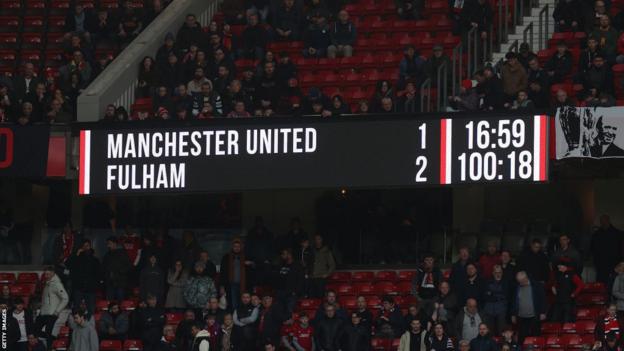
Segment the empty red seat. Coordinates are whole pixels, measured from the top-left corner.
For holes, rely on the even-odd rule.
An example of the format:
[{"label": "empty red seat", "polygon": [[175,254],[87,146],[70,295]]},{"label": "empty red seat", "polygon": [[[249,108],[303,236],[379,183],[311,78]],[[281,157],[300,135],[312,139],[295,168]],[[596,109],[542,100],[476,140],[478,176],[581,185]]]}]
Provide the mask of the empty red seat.
[{"label": "empty red seat", "polygon": [[183,314],[181,313],[167,313],[165,314],[166,320],[166,324],[172,324],[176,325],[180,323],[181,322],[183,318]]},{"label": "empty red seat", "polygon": [[559,323],[546,322],[541,325],[541,330],[542,334],[551,335],[558,335],[561,333],[562,329],[562,325]]},{"label": "empty red seat", "polygon": [[338,284],[335,288],[335,290],[338,295],[348,295],[353,294],[356,292],[354,287],[352,284],[346,283],[340,283],[342,284]]},{"label": "empty red seat", "polygon": [[594,321],[587,320],[583,320],[581,321],[577,321],[576,324],[576,329],[578,333],[583,334],[593,334],[596,327],[596,322]]},{"label": "empty red seat", "polygon": [[371,282],[358,282],[360,283],[355,283],[354,286],[358,294],[365,295],[372,295],[376,293],[374,287]]},{"label": "empty red seat", "polygon": [[584,293],[605,294],[606,294],[606,289],[607,291],[605,284],[600,282],[594,282],[590,283],[586,283],[583,290]]},{"label": "empty red seat", "polygon": [[[8,283],[10,284],[14,282],[16,278],[14,273],[6,272],[2,272],[4,273],[0,273],[0,284],[4,284]],[[2,52],[0,52],[0,59],[2,59]]]},{"label": "empty red seat", "polygon": [[572,349],[581,348],[583,345],[583,340],[581,336],[572,334],[570,335],[565,335],[563,338],[563,342],[565,345],[567,350],[568,349]]},{"label": "empty red seat", "polygon": [[591,308],[579,308],[576,313],[576,317],[577,321],[584,320],[594,320],[599,316],[600,312],[599,310]]},{"label": "empty red seat", "polygon": [[299,309],[311,309],[315,310],[321,305],[322,301],[319,299],[302,299],[298,301]]},{"label": "empty red seat", "polygon": [[526,337],[523,343],[523,348],[530,347],[536,348],[542,350],[545,344],[545,341],[543,337]]},{"label": "empty red seat", "polygon": [[136,302],[133,300],[123,300],[120,304],[120,306],[123,310],[130,311],[136,309]]},{"label": "empty red seat", "polygon": [[338,271],[333,273],[332,274],[328,279],[329,281],[338,282],[347,282],[351,280],[351,272],[345,271]]},{"label": "empty red seat", "polygon": [[125,340],[123,346],[123,350],[126,351],[138,351],[143,350],[143,345],[141,340]]},{"label": "empty red seat", "polygon": [[376,294],[381,295],[394,294],[398,293],[396,287],[393,282],[389,281],[380,281],[375,284],[375,290]]},{"label": "empty red seat", "polygon": [[407,295],[411,294],[412,290],[412,283],[409,281],[401,281],[396,284],[396,290],[398,294],[403,295]]},{"label": "empty red seat", "polygon": [[356,309],[357,305],[357,297],[354,295],[349,295],[345,296],[341,296],[339,299],[339,303],[342,309],[352,310]]},{"label": "empty red seat", "polygon": [[22,272],[18,274],[17,279],[18,282],[27,283],[36,283],[39,281],[39,277],[38,273],[34,272]]},{"label": "empty red seat", "polygon": [[565,323],[562,325],[561,332],[564,334],[577,334],[576,323]]},{"label": "empty red seat", "polygon": [[380,338],[373,338],[371,341],[371,347],[373,351],[385,351],[389,348],[391,340],[390,339]]},{"label": "empty red seat", "polygon": [[18,296],[25,296],[29,297],[34,295],[36,287],[36,285],[35,284],[27,283],[18,283],[11,285],[10,288],[11,295]]},{"label": "empty red seat", "polygon": [[378,309],[381,305],[382,303],[381,298],[380,298],[377,296],[370,296],[366,298],[366,300],[368,308],[373,309]]},{"label": "empty red seat", "polygon": [[97,300],[96,303],[96,309],[99,311],[104,311],[108,310],[109,302],[108,300]]},{"label": "empty red seat", "polygon": [[68,345],[69,345],[68,339],[57,339],[53,341],[52,345],[52,349],[58,351],[64,351],[68,349]]},{"label": "empty red seat", "polygon": [[118,340],[102,340],[100,343],[100,351],[118,351],[122,349],[122,342]]},{"label": "empty red seat", "polygon": [[398,271],[397,276],[399,281],[412,281],[415,275],[416,275],[416,271],[412,271],[402,270],[400,271]]},{"label": "empty red seat", "polygon": [[583,306],[602,305],[606,304],[606,296],[602,294],[581,294],[577,299],[577,303],[579,306]]},{"label": "empty red seat", "polygon": [[25,27],[29,27],[33,28],[42,29],[44,23],[43,18],[44,17],[38,16],[26,16],[24,17],[24,21],[23,23]]},{"label": "empty red seat", "polygon": [[545,339],[545,345],[547,345],[547,348],[562,348],[566,346],[564,338],[563,338],[559,336],[553,336],[547,336]]},{"label": "empty red seat", "polygon": [[397,279],[397,275],[396,271],[378,271],[376,275],[376,279],[380,280],[389,281],[394,281]]}]

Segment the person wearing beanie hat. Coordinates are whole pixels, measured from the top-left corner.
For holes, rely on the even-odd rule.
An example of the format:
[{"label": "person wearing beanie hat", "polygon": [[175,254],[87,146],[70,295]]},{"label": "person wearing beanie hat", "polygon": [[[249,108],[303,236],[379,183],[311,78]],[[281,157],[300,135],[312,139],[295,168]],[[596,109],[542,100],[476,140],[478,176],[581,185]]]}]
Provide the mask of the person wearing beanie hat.
[{"label": "person wearing beanie hat", "polygon": [[[451,71],[452,67],[450,58],[444,53],[442,45],[438,44],[433,46],[433,51],[431,56],[425,63],[424,69],[427,77],[431,79],[431,87],[437,87],[438,83],[438,73],[441,66],[446,65],[447,75],[447,82],[450,83],[452,78]],[[440,79],[444,79],[441,76]],[[439,82],[443,84],[445,82]]]},{"label": "person wearing beanie hat", "polygon": [[449,96],[450,104],[449,110],[453,111],[473,111],[477,110],[479,101],[476,91],[473,87],[473,82],[470,80],[462,80],[459,90],[459,96]]},{"label": "person wearing beanie hat", "polygon": [[204,262],[198,261],[194,264],[194,268],[191,272],[188,282],[184,290],[184,298],[188,306],[197,310],[196,315],[201,315],[201,310],[205,307],[207,302],[212,298],[217,297],[217,291],[214,282],[207,274]]}]

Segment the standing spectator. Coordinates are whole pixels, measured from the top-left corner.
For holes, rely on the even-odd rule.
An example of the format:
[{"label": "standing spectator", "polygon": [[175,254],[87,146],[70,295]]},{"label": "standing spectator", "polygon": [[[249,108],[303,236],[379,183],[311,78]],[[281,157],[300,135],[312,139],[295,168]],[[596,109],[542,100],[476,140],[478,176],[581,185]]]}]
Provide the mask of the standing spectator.
[{"label": "standing spectator", "polygon": [[30,309],[26,309],[24,303],[23,299],[18,297],[13,302],[14,307],[10,315],[17,321],[19,332],[19,338],[17,341],[17,350],[22,351],[29,351],[28,346],[29,339],[29,335],[32,335],[34,331],[34,325],[33,327],[34,320],[32,312]]},{"label": "standing spectator", "polygon": [[349,19],[349,13],[345,10],[341,10],[338,14],[338,19],[331,27],[331,44],[328,48],[328,52],[327,53],[329,58],[335,58],[339,56],[344,57],[351,57],[353,54],[353,47],[355,46],[357,34],[355,25]]},{"label": "standing spectator", "polygon": [[496,243],[492,241],[488,243],[486,252],[480,257],[478,262],[480,269],[482,279],[491,279],[493,271],[495,266],[501,264],[501,259]]},{"label": "standing spectator", "polygon": [[484,302],[484,306],[483,311],[486,317],[488,323],[492,328],[494,335],[499,335],[503,330],[506,323],[509,292],[509,287],[508,282],[503,279],[503,269],[499,264],[493,267],[493,278],[488,281],[485,285]]},{"label": "standing spectator", "polygon": [[[68,295],[60,279],[55,273],[54,267],[46,267],[43,272],[46,281],[43,288],[41,306],[40,311],[35,323],[35,332],[40,337],[46,338],[47,342],[46,344],[50,346],[52,339],[52,331],[60,313],[64,310],[68,303],[69,299]],[[45,326],[45,332],[41,331]]]},{"label": "standing spectator", "polygon": [[187,309],[184,313],[182,321],[180,322],[175,330],[175,334],[176,344],[179,346],[180,350],[188,350],[192,343],[193,337],[191,331],[192,327],[196,322],[196,317],[195,313],[193,309]]},{"label": "standing spectator", "polygon": [[553,14],[557,32],[577,32],[583,27],[582,23],[583,17],[581,9],[583,5],[581,1],[577,0],[565,0],[557,3]]},{"label": "standing spectator", "polygon": [[70,271],[73,303],[74,308],[84,300],[88,311],[92,316],[95,311],[96,297],[96,292],[100,279],[100,263],[94,255],[90,240],[85,240],[82,244],[81,248],[67,260],[67,265]]},{"label": "standing spectator", "polygon": [[107,240],[108,251],[103,258],[102,267],[107,299],[121,301],[125,298],[125,291],[128,285],[129,275],[132,269],[132,265],[125,250],[118,246],[116,237],[109,237]]},{"label": "standing spectator", "polygon": [[404,51],[404,56],[399,65],[399,85],[403,85],[409,80],[413,81],[418,85],[424,80],[425,76],[424,65],[425,67],[425,62],[416,49],[413,45],[408,45]]},{"label": "standing spectator", "polygon": [[[275,71],[275,63],[271,62],[264,63],[264,70],[258,81],[256,93],[256,99],[258,99],[261,107],[265,109],[275,107],[278,100],[280,92],[280,85],[277,79]],[[260,245],[258,249],[252,251],[260,251],[262,258],[250,252],[250,256],[258,263],[257,259],[266,258],[267,254],[266,249],[272,245],[273,238],[271,236],[270,240],[263,240],[257,244]],[[262,270],[265,270],[267,263],[263,262],[266,260],[261,260]],[[252,246],[247,247],[251,250]]]},{"label": "standing spectator", "polygon": [[[346,351],[369,351],[371,348],[370,335],[370,329],[363,325],[362,326],[360,314],[355,312],[351,314],[351,323],[346,325],[344,328],[341,339],[341,350]],[[304,349],[305,350],[312,350],[312,348]]]},{"label": "standing spectator", "polygon": [[551,263],[554,269],[559,263],[563,262],[568,263],[569,267],[574,269],[578,274],[582,274],[582,265],[581,256],[579,252],[571,244],[570,236],[564,233],[559,235],[559,246],[557,250],[552,254]]},{"label": "standing spectator", "polygon": [[254,347],[257,333],[257,322],[259,313],[259,309],[251,303],[251,294],[245,291],[241,296],[241,303],[234,310],[233,317],[234,323],[241,331],[241,343],[240,341],[241,350],[246,351],[250,350]]},{"label": "standing spectator", "polygon": [[193,342],[192,342],[190,350],[205,351],[209,351],[211,335],[207,330],[201,328],[199,324],[196,323],[191,326],[191,333],[193,337]]},{"label": "standing spectator", "polygon": [[140,328],[141,339],[144,345],[144,351],[158,350],[156,348],[159,342],[161,333],[166,320],[165,316],[165,312],[163,308],[157,306],[157,297],[149,294],[146,301],[147,303],[145,307],[138,309],[137,317],[137,321]]},{"label": "standing spectator", "polygon": [[520,44],[519,51],[517,57],[519,61],[525,69],[526,70],[528,70],[529,66],[529,61],[530,61],[535,58],[537,58],[537,55],[533,52],[531,50],[529,43],[524,42]]},{"label": "standing spectator", "polygon": [[420,0],[394,0],[395,6],[396,7],[398,16],[402,19],[412,19],[416,20],[421,19],[424,8],[424,1]]},{"label": "standing spectator", "polygon": [[498,347],[494,338],[490,335],[488,326],[484,322],[479,325],[479,332],[476,338],[475,338],[470,341],[470,351],[498,351]]},{"label": "standing spectator", "polygon": [[472,28],[476,28],[482,40],[486,39],[492,23],[493,13],[490,4],[485,0],[478,0],[476,1],[468,1],[464,6],[461,13],[461,20],[464,24],[466,32]]},{"label": "standing spectator", "polygon": [[473,340],[479,333],[479,325],[485,321],[484,316],[479,312],[477,301],[471,298],[467,300],[464,308],[460,310],[455,320],[455,337],[466,340]]},{"label": "standing spectator", "polygon": [[620,331],[621,327],[618,320],[617,315],[617,309],[616,304],[611,303],[607,306],[605,315],[598,317],[594,334],[595,340],[603,342],[607,342],[606,341],[609,335],[615,335],[616,339],[620,337]]},{"label": "standing spectator", "polygon": [[69,351],[99,351],[99,341],[95,325],[95,321],[92,316],[84,311],[76,311],[67,320],[72,331],[71,336],[72,334]]},{"label": "standing spectator", "polygon": [[139,280],[140,296],[142,300],[146,299],[147,295],[152,295],[156,297],[159,305],[163,304],[165,285],[164,287],[165,278],[164,274],[160,267],[158,266],[157,257],[153,254],[149,256],[148,263],[141,271]]},{"label": "standing spectator", "polygon": [[225,288],[228,301],[228,306],[233,309],[236,309],[238,305],[238,297],[241,296],[241,293],[247,291],[247,267],[253,264],[251,261],[246,260],[245,255],[242,250],[242,243],[240,239],[233,239],[231,251],[223,256],[220,266],[220,280],[221,286]]},{"label": "standing spectator", "polygon": [[302,268],[294,261],[291,249],[284,249],[281,253],[281,258],[282,262],[278,269],[276,282],[275,286],[277,299],[286,309],[287,314],[293,313],[297,299],[303,293],[304,283],[304,273]]},{"label": "standing spectator", "polygon": [[602,215],[600,218],[600,226],[592,236],[591,247],[597,273],[597,280],[606,284],[609,282],[609,277],[615,266],[621,259],[622,236],[622,232],[613,226],[608,215]]},{"label": "standing spectator", "polygon": [[518,271],[525,271],[528,276],[531,280],[544,283],[544,282],[548,281],[550,272],[549,262],[548,258],[542,249],[542,244],[540,240],[536,238],[531,243],[530,248],[524,251],[519,257],[517,263]]},{"label": "standing spectator", "polygon": [[401,335],[399,344],[398,351],[427,351],[431,350],[431,340],[428,332],[422,329],[420,321],[418,319],[414,319],[410,324],[409,330],[406,331]]},{"label": "standing spectator", "polygon": [[553,321],[557,321],[561,323],[571,323],[575,321],[575,298],[579,296],[584,287],[584,283],[574,269],[570,267],[564,262],[557,263],[557,269],[555,272],[553,284],[551,289],[555,298],[555,302],[553,308]]},{"label": "standing spectator", "polygon": [[327,23],[327,18],[319,14],[318,14],[312,18],[312,24],[306,29],[303,36],[304,46],[303,53],[304,57],[322,57],[326,56],[327,50],[331,44],[330,33],[330,29]]},{"label": "standing spectator", "polygon": [[137,266],[139,262],[139,254],[141,250],[141,239],[134,229],[129,225],[125,225],[124,232],[120,238],[118,239],[120,244],[126,252],[129,259],[133,266]]},{"label": "standing spectator", "polygon": [[527,71],[528,75],[528,98],[533,101],[536,107],[541,108],[547,108],[550,104],[550,89],[548,73],[540,67],[539,60],[536,58],[531,58],[528,62],[528,67]]},{"label": "standing spectator", "polygon": [[286,315],[285,317],[283,307],[278,304],[274,303],[272,295],[265,295],[262,299],[262,306],[259,311],[258,324],[258,339],[260,342],[268,340],[275,342],[279,342],[280,329],[283,322],[291,317]]},{"label": "standing spectator", "polygon": [[183,267],[192,267],[199,257],[201,251],[201,247],[197,241],[193,232],[191,231],[184,231],[182,235],[182,241],[176,251],[174,255],[174,259],[180,259],[183,263]]},{"label": "standing spectator", "polygon": [[119,303],[114,301],[109,303],[107,311],[102,312],[99,322],[99,335],[102,339],[109,340],[113,339],[116,340],[125,340],[129,329],[129,318],[127,313],[121,310]]},{"label": "standing spectator", "polygon": [[315,297],[319,297],[323,295],[327,278],[335,271],[336,266],[334,257],[332,252],[323,242],[323,237],[318,233],[314,238],[314,261],[312,273],[311,290],[311,295]]},{"label": "standing spectator", "polygon": [[13,89],[17,102],[21,104],[26,96],[35,91],[36,84],[42,81],[36,76],[34,65],[30,62],[26,62],[23,66],[23,73],[20,75],[18,75],[14,78],[12,83]]},{"label": "standing spectator", "polygon": [[151,96],[154,89],[158,82],[158,71],[155,64],[154,60],[150,57],[146,55],[139,66],[138,85],[137,91],[141,97],[147,97]]},{"label": "standing spectator", "polygon": [[455,316],[458,311],[459,307],[457,304],[457,299],[456,294],[450,291],[450,286],[448,282],[444,281],[439,284],[439,291],[434,301],[434,310],[432,316],[432,320],[437,323],[442,323],[449,334],[449,335],[454,336],[454,328],[453,328]]},{"label": "standing spectator", "polygon": [[173,267],[168,271],[167,278],[167,282],[169,286],[165,304],[165,308],[170,309],[182,309],[186,308],[186,302],[184,299],[184,287],[186,286],[188,279],[188,271],[183,266],[181,260],[176,260]]},{"label": "standing spectator", "polygon": [[318,322],[314,332],[314,340],[316,349],[326,351],[340,351],[340,336],[342,335],[344,327],[341,319],[336,316],[336,310],[334,305],[327,305],[325,308],[325,318]]},{"label": "standing spectator", "polygon": [[201,315],[201,311],[209,300],[209,299],[217,296],[217,292],[213,280],[209,277],[207,275],[205,271],[205,265],[198,261],[194,266],[194,270],[191,272],[190,277],[184,289],[184,298],[188,306],[196,310],[196,315]]},{"label": "standing spectator", "polygon": [[467,264],[472,262],[469,251],[468,247],[461,247],[459,250],[459,256],[457,260],[451,267],[451,271],[449,279],[450,286],[452,291],[458,292],[461,286],[467,278],[466,269]]},{"label": "standing spectator", "polygon": [[430,331],[433,320],[430,313],[426,312],[422,306],[415,304],[413,304],[408,307],[407,313],[404,318],[404,330],[409,330],[410,326],[412,320],[417,319],[421,321],[421,327]]},{"label": "standing spectator", "polygon": [[520,346],[517,342],[514,335],[514,331],[512,327],[511,326],[507,326],[503,331],[500,338],[499,343],[501,346],[506,344],[510,346],[508,351],[519,351],[521,350]]},{"label": "standing spectator", "polygon": [[604,93],[613,94],[614,90],[613,83],[614,79],[611,68],[605,63],[605,57],[601,54],[595,54],[593,61],[592,66],[581,75],[581,79],[586,95],[596,95],[599,93]]},{"label": "standing spectator", "polygon": [[360,319],[360,324],[366,328],[369,334],[371,334],[373,322],[373,316],[371,312],[368,308],[366,298],[361,295],[357,297],[356,304],[356,308],[354,312],[357,313]]},{"label": "standing spectator", "polygon": [[502,68],[501,75],[503,86],[507,101],[513,100],[517,95],[519,91],[526,89],[528,83],[526,71],[517,58],[516,54],[512,52],[506,54],[506,61]]},{"label": "standing spectator", "polygon": [[484,281],[478,273],[477,266],[473,263],[468,263],[466,266],[466,279],[460,286],[458,290],[459,302],[461,303],[471,298],[474,299],[480,303],[482,302],[483,293],[484,289]]},{"label": "standing spectator", "polygon": [[611,21],[609,16],[606,14],[600,17],[599,21],[599,25],[594,31],[590,33],[590,37],[596,38],[603,53],[606,57],[608,62],[614,62],[617,51],[617,43],[619,35],[618,31],[611,26]]},{"label": "standing spectator", "polygon": [[393,298],[387,295],[382,298],[382,308],[378,317],[375,323],[376,325],[375,332],[378,337],[389,338],[395,338],[400,337],[404,329],[403,317],[400,310],[396,305]]},{"label": "standing spectator", "polygon": [[[443,45],[437,44],[433,46],[432,56],[425,62],[424,69],[427,77],[431,79],[431,84],[433,88],[438,86],[438,79],[442,80],[444,76],[438,77],[439,68],[446,65],[447,69],[448,70],[452,69],[450,57],[443,52]],[[447,73],[447,81],[450,82],[448,75]],[[442,84],[448,83],[441,81],[439,83]]]},{"label": "standing spectator", "polygon": [[273,26],[277,35],[277,40],[287,40],[289,41],[298,40],[300,36],[300,26],[302,22],[303,15],[300,10],[295,4],[295,0],[283,0],[283,3],[277,10],[274,17]]},{"label": "standing spectator", "polygon": [[221,324],[216,345],[217,350],[241,350],[241,333],[240,329],[235,326],[233,320],[232,314],[227,313],[224,317],[223,323]]},{"label": "standing spectator", "polygon": [[178,61],[178,58],[174,52],[169,52],[164,63],[159,65],[159,82],[166,87],[171,90],[175,88],[179,84],[184,82],[183,68]]},{"label": "standing spectator", "polygon": [[592,67],[595,56],[599,54],[603,54],[601,49],[598,46],[598,39],[590,36],[587,40],[587,47],[583,50],[581,50],[579,60],[578,71],[579,75],[585,72]]},{"label": "standing spectator", "polygon": [[454,351],[453,340],[448,336],[446,334],[444,330],[444,325],[440,323],[436,323],[433,328],[433,332],[431,338],[431,350],[440,351]]},{"label": "standing spectator", "polygon": [[560,41],[557,45],[557,50],[553,55],[547,62],[545,66],[547,73],[550,78],[550,83],[562,83],[569,74],[571,73],[573,60],[571,52],[568,50],[567,45],[564,41]]},{"label": "standing spectator", "polygon": [[202,41],[203,35],[201,25],[197,20],[195,15],[189,13],[186,17],[185,22],[179,30],[178,30],[176,42],[177,46],[185,51],[189,46],[190,48],[191,43],[198,43]]},{"label": "standing spectator", "polygon": [[522,344],[525,338],[529,336],[536,336],[540,335],[541,329],[541,321],[545,320],[546,316],[546,299],[543,285],[540,281],[531,280],[523,270],[517,273],[516,278],[518,285],[515,295],[512,300],[512,309],[511,314],[513,323],[518,325],[518,343]]},{"label": "standing spectator", "polygon": [[419,298],[421,306],[430,314],[434,311],[434,301],[438,294],[439,285],[442,279],[442,275],[440,270],[435,264],[435,260],[433,254],[425,254],[422,265],[417,271],[412,282],[412,294]]},{"label": "standing spectator", "polygon": [[514,283],[517,271],[516,264],[512,262],[512,259],[510,251],[505,249],[501,251],[500,255],[501,259],[501,266],[503,273],[503,280],[507,283],[510,290]]},{"label": "standing spectator", "polygon": [[262,24],[259,23],[258,14],[253,13],[248,16],[248,25],[242,33],[242,46],[240,49],[239,56],[243,58],[261,60],[264,55],[265,48],[267,43],[267,33]]}]

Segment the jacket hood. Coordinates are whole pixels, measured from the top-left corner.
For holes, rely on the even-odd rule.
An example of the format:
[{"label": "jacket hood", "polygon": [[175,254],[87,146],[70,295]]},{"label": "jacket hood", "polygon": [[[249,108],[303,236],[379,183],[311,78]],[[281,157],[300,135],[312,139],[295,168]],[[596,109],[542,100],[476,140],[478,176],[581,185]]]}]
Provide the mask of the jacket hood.
[{"label": "jacket hood", "polygon": [[200,330],[196,335],[195,338],[204,337],[209,337],[211,336],[209,332],[206,330],[202,330],[204,329]]}]

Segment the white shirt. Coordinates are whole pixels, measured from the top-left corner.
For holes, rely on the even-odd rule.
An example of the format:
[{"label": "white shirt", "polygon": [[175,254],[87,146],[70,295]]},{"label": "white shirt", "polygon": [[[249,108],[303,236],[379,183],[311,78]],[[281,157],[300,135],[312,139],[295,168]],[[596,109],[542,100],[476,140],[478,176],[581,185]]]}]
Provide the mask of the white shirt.
[{"label": "white shirt", "polygon": [[26,342],[27,340],[26,324],[25,317],[25,313],[23,310],[20,314],[16,309],[14,312],[13,310],[13,316],[17,321],[19,326],[20,334],[20,338],[17,342]]}]

